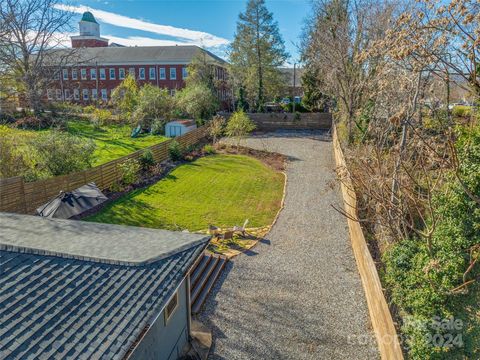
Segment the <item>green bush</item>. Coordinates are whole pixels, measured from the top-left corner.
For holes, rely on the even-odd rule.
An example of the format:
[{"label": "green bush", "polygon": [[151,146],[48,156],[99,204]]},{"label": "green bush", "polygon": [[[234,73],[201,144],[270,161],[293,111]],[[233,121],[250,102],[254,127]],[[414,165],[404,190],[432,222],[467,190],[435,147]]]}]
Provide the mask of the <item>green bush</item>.
[{"label": "green bush", "polygon": [[83,107],[83,113],[88,114],[92,114],[96,109],[97,108],[93,105],[90,105]]},{"label": "green bush", "polygon": [[[460,128],[457,133],[458,138],[455,144],[460,165],[458,174],[462,180],[460,183],[453,173],[442,190],[434,194],[433,203],[435,221],[435,229],[429,243],[424,239],[416,237],[404,240],[390,248],[384,255],[385,270],[384,279],[391,293],[392,300],[398,307],[404,320],[402,331],[407,337],[410,359],[431,359],[452,357],[451,353],[456,351],[459,358],[471,355],[472,348],[467,346],[474,341],[468,339],[476,330],[478,338],[479,325],[478,320],[467,315],[465,302],[469,295],[451,291],[466,281],[477,278],[480,274],[479,266],[474,266],[468,274],[464,275],[470,263],[471,256],[478,256],[478,245],[480,237],[480,205],[468,193],[480,195],[480,125],[475,127]],[[438,334],[451,333],[456,340],[460,335],[465,346],[460,347],[434,347],[427,340]],[[447,319],[451,317],[463,321],[463,327],[454,333],[450,330],[437,329],[431,321],[436,318]]]},{"label": "green bush", "polygon": [[216,149],[211,145],[210,144],[206,144],[203,148],[203,153],[207,155],[211,155],[216,153]]},{"label": "green bush", "polygon": [[240,110],[233,113],[229,120],[225,130],[225,134],[229,137],[236,139],[237,148],[240,144],[241,140],[257,127],[248,116],[248,115],[241,110]]},{"label": "green bush", "polygon": [[91,140],[87,140],[65,133],[58,131],[53,131],[48,133],[42,134],[32,139],[29,143],[30,147],[36,158],[37,167],[48,172],[52,176],[56,176],[68,174],[72,172],[83,170],[91,167],[94,159],[95,143]]},{"label": "green bush", "polygon": [[139,178],[139,172],[141,168],[140,162],[138,160],[132,159],[127,159],[127,160],[118,165],[121,173],[121,183],[126,186],[129,185],[133,184],[137,182]]},{"label": "green bush", "polygon": [[147,149],[145,150],[144,150],[139,160],[141,165],[141,167],[143,170],[147,170],[156,164],[155,163],[155,162],[153,154],[151,150]]},{"label": "green bush", "polygon": [[98,108],[94,110],[92,114],[91,121],[92,124],[95,129],[100,129],[100,128],[108,123],[112,116],[111,112],[105,109],[98,109]]},{"label": "green bush", "polygon": [[151,133],[155,135],[163,135],[165,131],[165,122],[157,119],[158,120],[154,120],[151,125]]},{"label": "green bush", "polygon": [[456,105],[458,106],[454,106],[452,110],[452,116],[455,117],[459,117],[466,118],[471,116],[472,111],[472,107],[470,106]]},{"label": "green bush", "polygon": [[209,134],[212,138],[214,145],[220,137],[223,136],[225,129],[226,120],[223,116],[217,115],[215,115],[212,119],[209,124]]},{"label": "green bush", "polygon": [[175,140],[173,140],[170,144],[168,149],[170,158],[174,161],[177,161],[183,159],[184,152],[181,145]]}]

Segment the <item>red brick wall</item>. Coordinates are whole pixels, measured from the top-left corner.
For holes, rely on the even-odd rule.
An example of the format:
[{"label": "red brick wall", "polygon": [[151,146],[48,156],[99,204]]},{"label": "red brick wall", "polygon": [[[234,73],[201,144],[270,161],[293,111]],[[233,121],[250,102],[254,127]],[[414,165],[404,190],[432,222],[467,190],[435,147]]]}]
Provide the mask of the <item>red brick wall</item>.
[{"label": "red brick wall", "polygon": [[108,45],[108,41],[103,41],[96,39],[72,39],[72,48],[93,47],[107,47]]}]

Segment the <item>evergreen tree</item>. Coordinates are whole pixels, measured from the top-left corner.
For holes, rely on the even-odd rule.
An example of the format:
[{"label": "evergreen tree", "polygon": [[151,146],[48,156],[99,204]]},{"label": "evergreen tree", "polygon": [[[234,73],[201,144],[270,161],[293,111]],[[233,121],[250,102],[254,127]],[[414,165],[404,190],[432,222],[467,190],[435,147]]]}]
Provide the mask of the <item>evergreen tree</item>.
[{"label": "evergreen tree", "polygon": [[284,84],[283,74],[277,68],[284,63],[288,56],[285,50],[284,42],[279,32],[278,23],[274,21],[272,13],[266,8],[264,0],[249,0],[245,13],[240,13],[234,41],[231,46],[230,53],[231,70],[234,76],[246,92],[247,99],[261,109],[266,100],[279,96]]}]

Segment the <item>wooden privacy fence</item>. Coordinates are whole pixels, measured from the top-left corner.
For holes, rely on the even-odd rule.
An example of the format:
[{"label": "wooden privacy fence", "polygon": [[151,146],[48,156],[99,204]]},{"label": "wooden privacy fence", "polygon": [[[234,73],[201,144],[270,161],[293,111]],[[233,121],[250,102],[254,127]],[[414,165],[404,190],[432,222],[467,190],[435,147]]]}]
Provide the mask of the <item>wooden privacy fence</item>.
[{"label": "wooden privacy fence", "polygon": [[385,298],[375,264],[369,250],[361,227],[358,221],[353,220],[358,218],[356,194],[353,188],[351,178],[347,168],[335,126],[333,126],[333,142],[336,164],[337,168],[344,172],[345,176],[343,177],[341,186],[345,211],[348,216],[347,219],[352,246],[357,265],[366,297],[369,312],[372,325],[377,341],[381,358],[385,360],[403,360],[403,354],[390,311]]},{"label": "wooden privacy fence", "polygon": [[[30,214],[35,212],[35,209],[63,191],[70,191],[90,182],[95,182],[98,187],[103,190],[109,188],[114,184],[121,179],[122,175],[118,165],[129,159],[139,159],[145,150],[149,149],[153,153],[154,161],[159,162],[166,161],[169,157],[168,147],[173,140],[169,140],[164,142],[139,150],[126,156],[92,168],[82,171],[33,182],[24,182],[23,178],[19,177],[0,179],[0,212],[9,212]],[[181,146],[186,147],[198,143],[198,141],[206,136],[208,132],[208,127],[204,126],[190,132],[175,138],[175,139]]]}]

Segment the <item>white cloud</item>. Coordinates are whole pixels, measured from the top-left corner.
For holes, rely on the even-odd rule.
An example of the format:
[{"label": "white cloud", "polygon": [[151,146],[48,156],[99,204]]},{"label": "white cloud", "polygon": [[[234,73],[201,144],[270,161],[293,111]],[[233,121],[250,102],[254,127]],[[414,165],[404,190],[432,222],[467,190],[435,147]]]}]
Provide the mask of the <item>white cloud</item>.
[{"label": "white cloud", "polygon": [[[93,9],[83,5],[77,6],[72,6],[61,4],[56,4],[55,7],[60,10],[73,12],[81,14],[86,11],[90,11],[94,14],[95,18],[103,22],[120,27],[129,28],[157,34],[161,35],[165,35],[180,39],[183,39],[183,43],[197,45],[205,47],[216,47],[226,45],[230,42],[226,39],[204,32],[153,23],[97,9]],[[134,37],[130,37],[127,39],[148,39],[150,38]],[[180,45],[182,41],[172,43]],[[168,40],[157,40],[160,41],[170,41]]]}]

